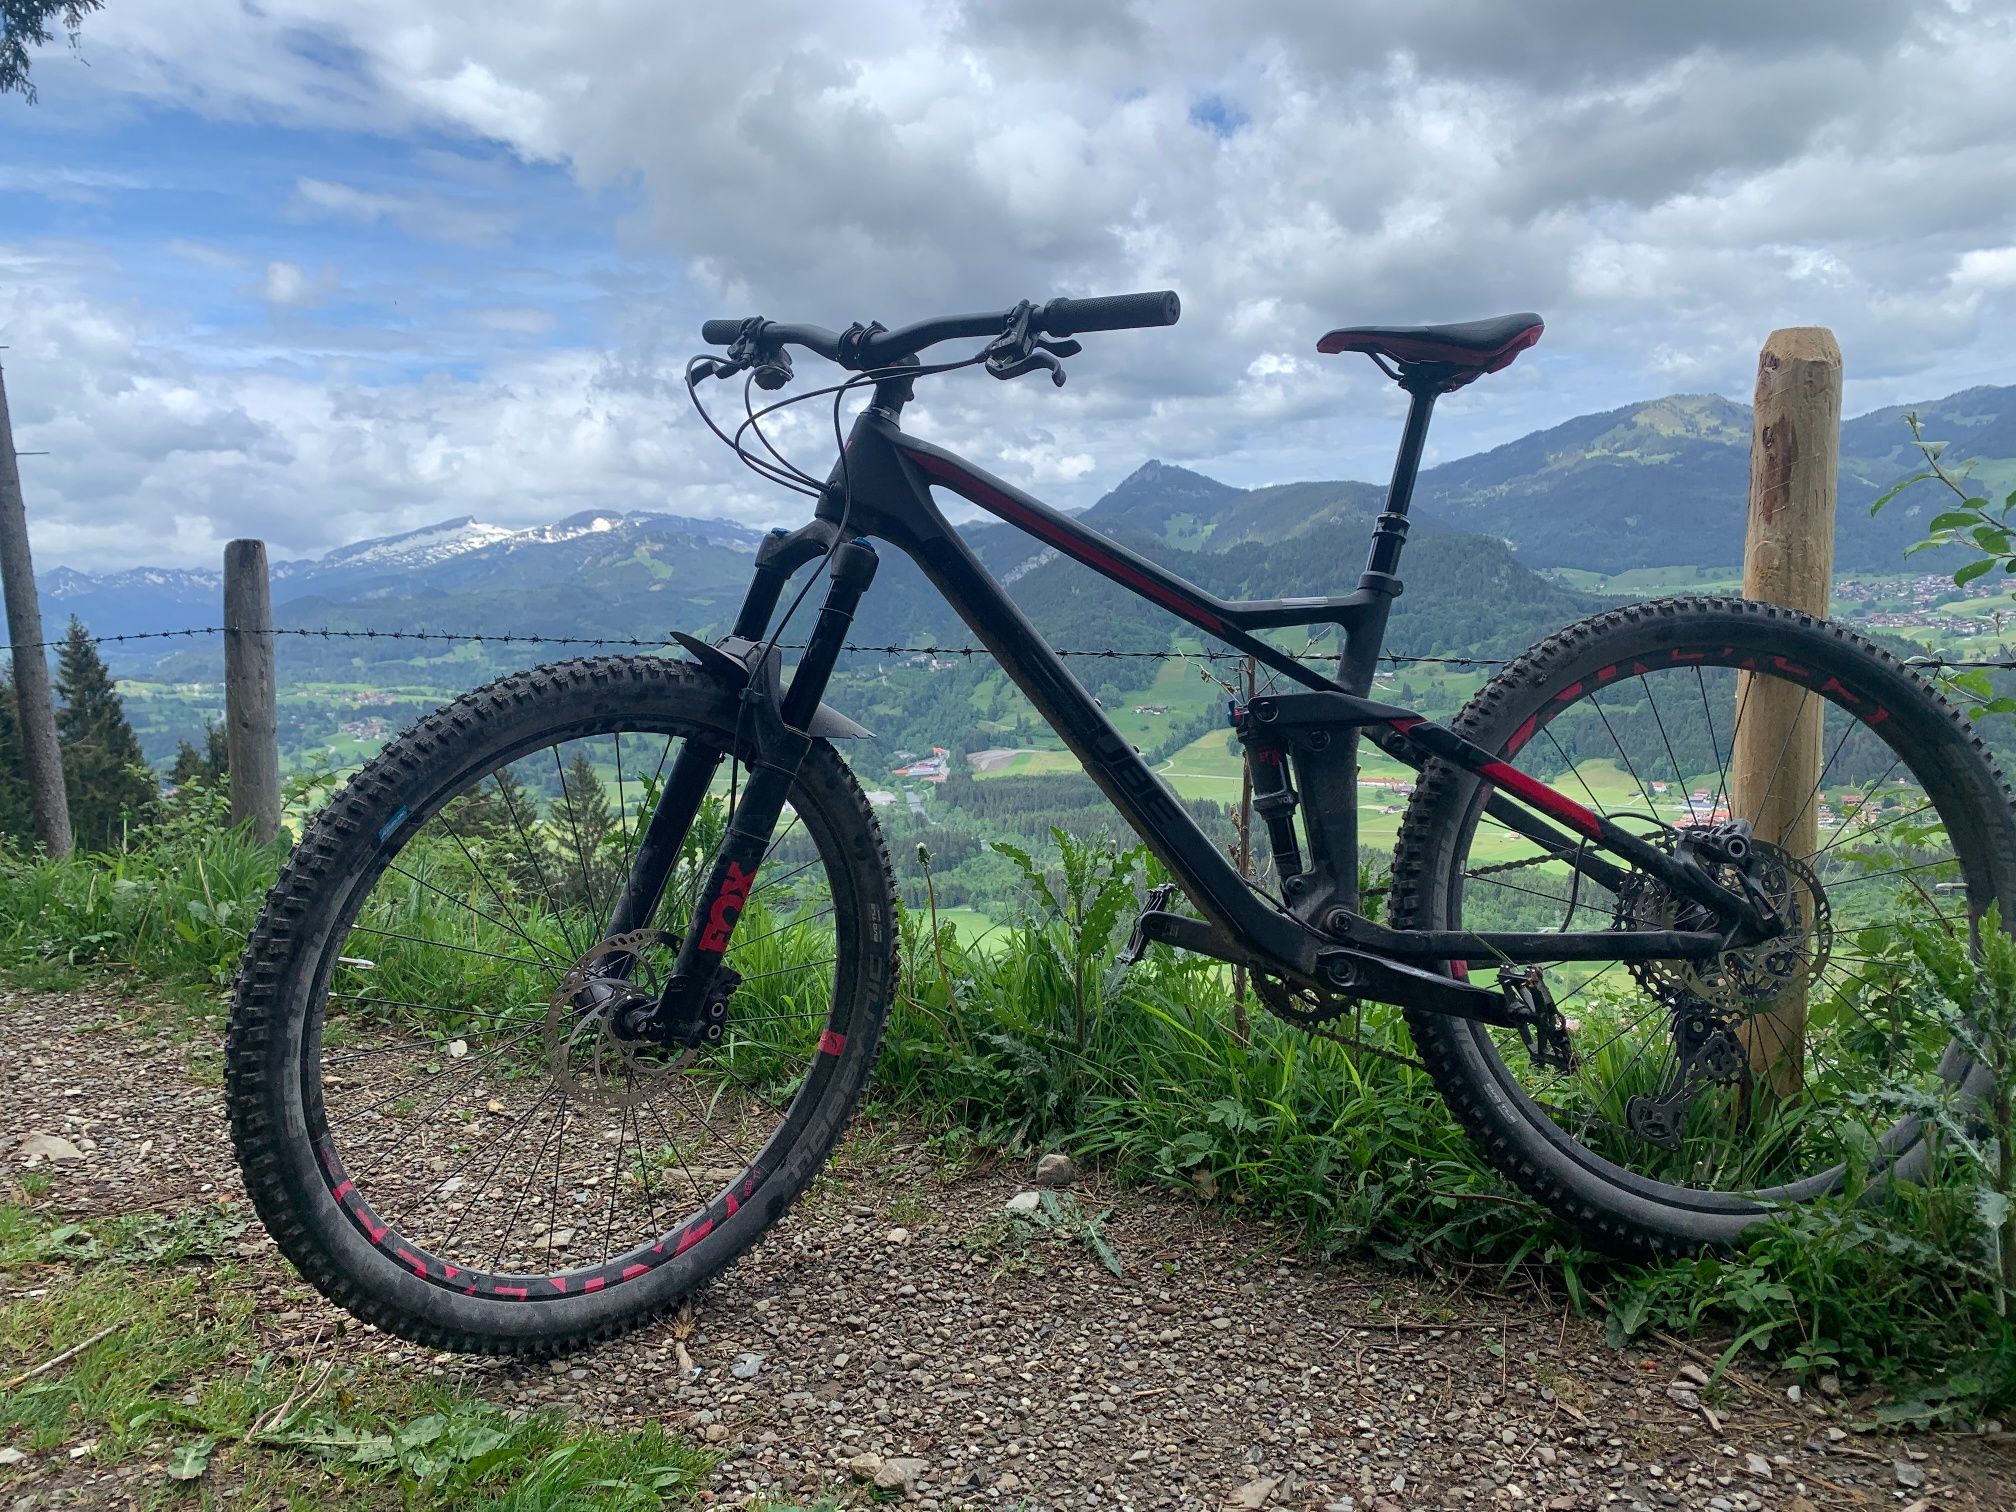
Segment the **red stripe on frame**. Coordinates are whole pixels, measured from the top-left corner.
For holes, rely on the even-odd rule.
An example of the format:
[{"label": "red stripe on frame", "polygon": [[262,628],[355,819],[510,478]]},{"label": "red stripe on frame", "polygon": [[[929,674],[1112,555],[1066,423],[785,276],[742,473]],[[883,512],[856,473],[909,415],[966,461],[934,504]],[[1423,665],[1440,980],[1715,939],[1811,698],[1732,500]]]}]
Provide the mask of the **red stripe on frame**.
[{"label": "red stripe on frame", "polygon": [[1219,634],[1229,628],[1223,620],[1176,590],[1105,553],[1097,545],[1059,528],[1056,524],[943,459],[918,453],[907,453],[920,468],[947,483],[968,498],[983,505],[1097,571],[1115,578],[1193,623]]},{"label": "red stripe on frame", "polygon": [[1518,796],[1535,807],[1591,838],[1600,837],[1601,822],[1592,812],[1537,780],[1501,761],[1494,761],[1481,766],[1479,775]]}]

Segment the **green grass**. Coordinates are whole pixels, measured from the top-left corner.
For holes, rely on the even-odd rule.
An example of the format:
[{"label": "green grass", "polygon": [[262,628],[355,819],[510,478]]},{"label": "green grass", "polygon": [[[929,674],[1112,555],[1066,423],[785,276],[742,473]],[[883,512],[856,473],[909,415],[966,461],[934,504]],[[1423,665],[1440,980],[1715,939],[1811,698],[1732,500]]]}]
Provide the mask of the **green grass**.
[{"label": "green grass", "polygon": [[636,1512],[691,1503],[709,1476],[715,1457],[654,1425],[629,1433],[582,1427],[552,1413],[519,1414],[401,1366],[380,1367],[325,1351],[277,1352],[266,1336],[251,1276],[236,1263],[218,1260],[250,1215],[221,1206],[170,1219],[148,1213],[69,1224],[21,1203],[0,1203],[0,1277],[12,1299],[0,1305],[0,1379],[14,1379],[82,1344],[78,1354],[0,1396],[0,1440],[30,1457],[0,1474],[0,1495],[41,1469],[126,1467],[151,1503],[330,1509],[396,1507],[428,1512],[539,1512],[560,1506],[594,1512]]},{"label": "green grass", "polygon": [[964,943],[984,944],[989,941],[1004,943],[1007,931],[988,914],[972,907],[942,907],[937,910],[941,925],[950,925]]},{"label": "green grass", "polygon": [[[1142,880],[1135,862],[1073,847],[1064,877],[1112,902],[1060,910],[1027,887],[985,934],[973,910],[940,910],[944,936],[935,947],[918,912],[904,916],[903,982],[892,1007],[871,1100],[935,1132],[996,1149],[1062,1145],[1122,1182],[1172,1188],[1291,1221],[1315,1251],[1373,1247],[1392,1258],[1544,1269],[1584,1306],[1602,1293],[1623,1337],[1648,1327],[1738,1330],[1809,1370],[1834,1368],[1896,1382],[1933,1370],[1972,1376],[1972,1403],[2016,1404],[2016,1336],[1955,1268],[1927,1263],[1924,1214],[1824,1205],[1765,1232],[1740,1265],[1624,1268],[1603,1263],[1483,1165],[1421,1071],[1308,1037],[1258,1011],[1244,1040],[1232,1030],[1224,968],[1157,947],[1129,974],[1112,963]],[[202,990],[229,974],[242,933],[280,857],[208,825],[162,834],[127,856],[79,858],[59,865],[13,861],[0,881],[0,968],[70,973],[107,966],[166,983],[170,991]],[[387,996],[427,1002],[498,1001],[498,988],[439,950],[387,948],[373,967]],[[92,1231],[93,1253],[16,1253],[56,1242],[28,1231],[0,1231],[0,1264],[117,1267],[119,1251],[142,1243],[194,1255],[206,1237]],[[805,928],[770,933],[743,968],[770,1007],[792,1006],[792,972],[827,949]],[[769,1031],[735,1037],[736,1070],[757,1081],[789,1074],[792,1036],[809,1022],[800,1011]],[[428,888],[386,892],[390,917],[419,934],[472,926]],[[1398,1054],[1412,1050],[1398,1013],[1369,1006],[1353,1029]],[[44,1312],[19,1315],[16,1338],[77,1339],[91,1328]],[[1965,1206],[1933,1215],[1950,1253],[1977,1241]],[[1623,772],[1592,763],[1578,775],[1610,800],[1635,790]],[[77,1408],[113,1435],[145,1429],[103,1407]],[[225,1370],[214,1338],[177,1371]],[[137,1379],[105,1391],[150,1401],[168,1388]],[[361,1402],[366,1421],[390,1422],[397,1413]],[[1036,862],[1058,883],[1055,855]],[[769,929],[753,906],[748,926]]]}]

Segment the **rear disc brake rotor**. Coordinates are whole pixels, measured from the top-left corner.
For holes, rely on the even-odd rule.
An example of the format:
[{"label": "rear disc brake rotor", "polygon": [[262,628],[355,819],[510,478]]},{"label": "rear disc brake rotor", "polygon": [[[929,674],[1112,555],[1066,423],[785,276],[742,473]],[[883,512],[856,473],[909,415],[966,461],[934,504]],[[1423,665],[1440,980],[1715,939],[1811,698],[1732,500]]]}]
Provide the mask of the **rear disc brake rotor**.
[{"label": "rear disc brake rotor", "polygon": [[[1633,963],[1629,969],[1645,991],[1669,1003],[1706,1002],[1738,1023],[1766,1010],[1791,991],[1808,987],[1820,977],[1832,949],[1831,907],[1812,869],[1776,845],[1753,840],[1749,878],[1788,923],[1787,931],[1773,939],[1706,958]],[[1675,896],[1662,882],[1642,872],[1626,880],[1616,908],[1618,927],[1636,930],[1689,930],[1707,926],[1699,906]],[[1734,891],[1741,891],[1734,866],[1716,867],[1716,880]],[[1671,849],[1671,832],[1660,838]]]}]

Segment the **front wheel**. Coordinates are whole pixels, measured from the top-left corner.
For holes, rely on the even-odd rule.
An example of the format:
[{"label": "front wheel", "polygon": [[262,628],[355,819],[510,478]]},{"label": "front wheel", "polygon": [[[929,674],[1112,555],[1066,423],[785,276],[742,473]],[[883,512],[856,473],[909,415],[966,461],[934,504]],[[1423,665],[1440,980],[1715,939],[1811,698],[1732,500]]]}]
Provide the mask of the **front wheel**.
[{"label": "front wheel", "polygon": [[[1513,1032],[1410,1010],[1410,1028],[1442,1094],[1483,1152],[1510,1179],[1605,1247],[1642,1253],[1728,1245],[1766,1216],[1876,1180],[1917,1174],[1928,1159],[1924,1126],[1896,1109],[1985,1091],[1986,1074],[1954,1042],[1952,1013],[1924,984],[1927,952],[1965,955],[1989,906],[2016,898],[2016,822],[2000,773],[1962,718],[1901,663],[1845,629],[1789,610],[1745,601],[1688,598],[1633,605],[1578,623],[1523,654],[1474,697],[1452,727],[1461,735],[1653,843],[1671,848],[1689,834],[1748,819],[1759,837],[1746,869],[1791,926],[1768,944],[1701,960],[1546,963],[1544,977],[1568,1022],[1573,1057],[1535,1058]],[[1438,761],[1427,768],[1401,828],[1395,859],[1391,922],[1402,928],[1449,930],[1667,930],[1699,927],[1687,903],[1639,872],[1610,872],[1611,887],[1507,829],[1484,810],[1488,789],[1470,774]],[[1745,724],[1767,718],[1810,752],[1819,780],[1785,781],[1798,763],[1764,752]],[[1484,981],[1494,963],[1475,959],[1448,968]]]},{"label": "front wheel", "polygon": [[[241,968],[226,1065],[236,1153],[258,1213],[302,1275],[358,1317],[432,1348],[541,1356],[605,1339],[656,1317],[750,1246],[806,1187],[837,1142],[873,1066],[895,977],[895,904],[887,856],[865,796],[828,743],[812,744],[748,894],[698,1048],[662,1043],[636,1030],[692,924],[693,902],[747,777],[734,694],[691,665],[640,656],[562,662],[507,677],[427,717],[373,760],[312,820],[255,924]],[[656,910],[609,932],[643,832],[683,755],[701,796],[683,835],[652,835],[678,855]]]}]

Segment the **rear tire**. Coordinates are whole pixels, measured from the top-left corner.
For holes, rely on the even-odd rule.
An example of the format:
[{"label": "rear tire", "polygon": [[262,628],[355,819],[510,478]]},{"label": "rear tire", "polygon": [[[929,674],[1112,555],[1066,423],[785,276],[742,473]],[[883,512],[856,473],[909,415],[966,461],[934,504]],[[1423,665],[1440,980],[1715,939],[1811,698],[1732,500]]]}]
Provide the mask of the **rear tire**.
[{"label": "rear tire", "polygon": [[[737,753],[736,696],[694,666],[650,657],[603,657],[551,665],[504,678],[426,717],[369,763],[312,819],[269,896],[241,963],[227,1049],[227,1095],[236,1152],[257,1213],[301,1275],[354,1316],[431,1349],[538,1357],[581,1348],[649,1323],[731,1263],[780,1218],[829,1158],[872,1071],[896,977],[897,918],[887,852],[862,791],[828,742],[814,741],[789,799],[805,864],[777,863],[771,874],[786,887],[779,931],[816,929],[816,946],[782,968],[792,997],[753,1009],[729,998],[727,1036],[687,1063],[620,1061],[619,1079],[599,1088],[571,1061],[582,989],[565,986],[606,916],[608,884],[651,803],[640,772],[622,769],[622,735]],[[597,798],[569,792],[532,818],[536,858],[498,884],[471,859],[461,918],[433,896],[455,903],[458,807],[510,764],[563,747],[605,754],[613,732],[618,756],[612,848],[581,855],[581,894],[561,875],[567,826]],[[537,1174],[551,1167],[555,1208],[538,1239],[488,1191],[505,1160],[535,1168],[534,1218],[547,1198]],[[700,1163],[718,1124],[762,1104],[782,1120],[719,1168]],[[368,937],[385,889],[432,903],[429,927]],[[647,1126],[639,1089],[651,1075],[677,1130],[688,1098],[700,1121],[679,1135]],[[392,988],[413,962],[442,965],[440,995]],[[773,1056],[755,1086],[732,1069],[739,1044]],[[565,1174],[593,1200],[563,1204],[561,1155],[572,1132],[577,1163]],[[415,1074],[413,1096],[385,1107],[379,1076]],[[552,1157],[519,1155],[544,1126],[555,1140]],[[670,934],[682,927],[670,887],[657,921]],[[445,1170],[481,1172],[494,1146],[499,1164],[466,1188]],[[733,948],[762,949],[749,911]],[[539,895],[557,881],[572,899],[543,911]],[[711,838],[695,845],[682,877],[713,854]],[[456,978],[453,964],[484,953],[493,953]],[[492,1232],[505,1263],[485,1263]],[[774,940],[759,970],[782,958]],[[537,978],[531,997],[513,974]]]},{"label": "rear tire", "polygon": [[[1684,1101],[1682,1118],[1703,1114],[1698,1154],[1691,1123],[1669,1149],[1616,1122],[1629,1089],[1670,1090],[1675,1081],[1645,1050],[1673,1051],[1673,988],[1656,992],[1638,977],[1645,1009],[1604,1008],[1602,1047],[1584,1030],[1575,1071],[1541,1072],[1506,1030],[1410,1009],[1407,1022],[1438,1088],[1481,1152],[1507,1178],[1601,1246],[1626,1253],[1683,1252],[1730,1245],[1771,1214],[1848,1189],[1858,1147],[1869,1177],[1915,1176],[1926,1160],[1925,1141],[1910,1121],[1871,1132],[1877,1143],[1852,1148],[1838,1121],[1856,1116],[1852,1094],[1880,1074],[1911,1075],[1965,1097],[1985,1089],[1986,1075],[1918,1021],[1876,1046],[1881,1065],[1846,1048],[1869,1040],[1861,1005],[1873,1003],[1894,1014],[1909,997],[1910,955],[1885,942],[1885,899],[1900,882],[1859,858],[1909,802],[1930,813],[1931,839],[1885,843],[1921,845],[1905,865],[1922,876],[1920,911],[1959,931],[2016,895],[2016,821],[2002,776],[1963,718],[1903,664],[1846,629],[1796,612],[1748,601],[1683,597],[1621,608],[1570,627],[1523,654],[1476,694],[1453,724],[1455,732],[1641,833],[1673,835],[1702,818],[1701,793],[1717,779],[1715,762],[1673,752],[1706,750],[1725,765],[1739,668],[1761,668],[1825,701],[1822,783],[1806,801],[1830,817],[1808,862],[1832,892],[1833,955],[1812,950],[1814,1023],[1801,1053],[1817,1059],[1821,1044],[1837,1061],[1810,1078],[1782,1125],[1757,1122],[1748,1091],[1704,1085],[1691,1101],[1738,1110],[1718,1124]],[[1438,760],[1426,768],[1397,838],[1391,922],[1409,929],[1505,928],[1485,915],[1565,907],[1577,930],[1618,927],[1631,906],[1586,884],[1572,894],[1565,865],[1555,882],[1479,819],[1484,790],[1471,775]],[[1860,760],[1880,743],[1913,788],[1886,774],[1847,793],[1826,783],[1844,749]],[[1599,800],[1599,768],[1582,754],[1603,731],[1618,741],[1613,806]],[[1612,965],[1607,986],[1564,1008],[1589,1014],[1639,974]],[[1643,718],[1648,692],[1665,675],[1684,678],[1687,696]],[[1589,1053],[1616,1044],[1628,1011],[1648,1044],[1625,1065],[1626,1040],[1600,1065]],[[1562,928],[1562,920],[1521,918],[1515,928]],[[1690,726],[1682,723],[1696,683],[1702,692]],[[1885,894],[1852,891],[1891,877]],[[1495,846],[1480,858],[1472,848],[1481,833]],[[1850,1153],[1828,1166],[1830,1139]],[[1731,1153],[1746,1141],[1776,1153]],[[1600,1070],[1616,1087],[1587,1087]],[[1791,1150],[1818,1169],[1793,1169]]]}]

